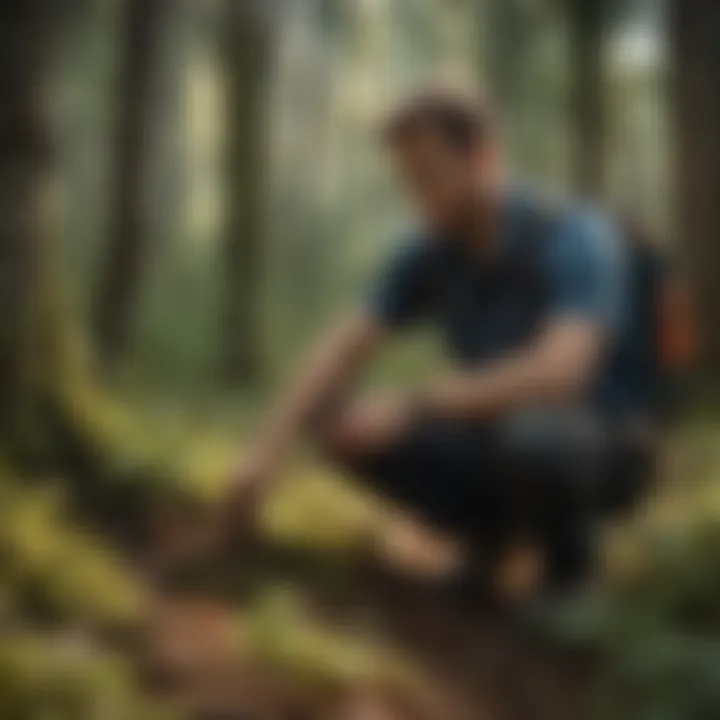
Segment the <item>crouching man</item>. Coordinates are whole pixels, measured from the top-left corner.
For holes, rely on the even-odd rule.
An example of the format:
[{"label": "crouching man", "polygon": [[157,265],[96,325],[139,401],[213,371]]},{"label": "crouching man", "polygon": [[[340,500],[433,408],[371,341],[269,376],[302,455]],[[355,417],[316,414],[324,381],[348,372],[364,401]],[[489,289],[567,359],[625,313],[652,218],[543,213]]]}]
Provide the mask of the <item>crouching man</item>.
[{"label": "crouching man", "polygon": [[[520,190],[506,181],[498,129],[486,106],[453,92],[431,88],[411,98],[394,112],[383,129],[383,143],[423,223],[397,248],[379,274],[360,308],[329,331],[270,413],[247,458],[235,473],[235,507],[245,507],[269,487],[289,447],[300,433],[309,433],[329,460],[348,469],[386,495],[437,526],[456,532],[490,557],[520,532],[541,542],[546,550],[550,582],[573,583],[586,573],[590,564],[597,489],[610,467],[608,431],[624,414],[643,406],[617,359],[630,339],[626,330],[629,299],[624,242],[606,219],[578,203],[552,210],[529,189]],[[353,398],[352,382],[386,342],[404,328],[423,319],[436,325],[444,338],[452,368],[416,393]]]}]

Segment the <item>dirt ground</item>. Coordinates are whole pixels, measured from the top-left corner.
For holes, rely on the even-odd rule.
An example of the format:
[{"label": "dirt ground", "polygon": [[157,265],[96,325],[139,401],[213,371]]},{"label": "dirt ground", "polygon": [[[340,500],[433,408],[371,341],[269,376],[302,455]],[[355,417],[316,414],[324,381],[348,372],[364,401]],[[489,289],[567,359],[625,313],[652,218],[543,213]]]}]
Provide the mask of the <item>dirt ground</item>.
[{"label": "dirt ground", "polygon": [[280,643],[286,641],[283,666],[258,656],[252,636],[252,620],[223,598],[223,592],[169,591],[158,595],[149,623],[147,650],[156,686],[180,700],[194,720],[573,720],[586,717],[593,676],[590,660],[534,640],[509,617],[464,598],[438,592],[434,584],[376,568],[360,570],[338,579],[304,582],[302,623],[340,634],[351,651],[372,639],[413,667],[413,681],[396,687],[371,674],[332,680],[332,670],[324,678],[304,667],[309,663],[293,634],[279,629]]}]

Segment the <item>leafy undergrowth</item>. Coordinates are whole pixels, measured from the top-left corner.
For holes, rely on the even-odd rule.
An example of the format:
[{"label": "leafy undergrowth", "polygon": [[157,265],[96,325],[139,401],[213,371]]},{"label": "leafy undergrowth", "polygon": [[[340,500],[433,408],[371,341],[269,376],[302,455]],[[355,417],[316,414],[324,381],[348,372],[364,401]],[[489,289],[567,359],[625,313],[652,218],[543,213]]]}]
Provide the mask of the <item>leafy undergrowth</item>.
[{"label": "leafy undergrowth", "polygon": [[[702,720],[720,716],[720,564],[717,560],[717,549],[720,545],[720,448],[718,442],[720,428],[706,423],[684,429],[668,448],[658,486],[631,517],[606,530],[605,569],[598,590],[559,607],[549,624],[550,636],[562,646],[584,645],[603,659],[598,670],[598,711],[604,717],[649,719],[659,717]],[[309,466],[297,468],[268,503],[263,524],[268,538],[296,547],[301,546],[323,555],[351,554],[385,532],[387,520],[385,508],[351,483]]]},{"label": "leafy undergrowth", "polygon": [[141,690],[137,682],[134,669],[128,658],[111,653],[80,636],[51,636],[28,632],[17,632],[10,636],[4,636],[0,645],[0,716],[9,720],[39,720],[44,717],[60,720],[97,720],[101,718],[118,718],[124,720],[172,720],[182,715],[168,703],[151,700]]},{"label": "leafy undergrowth", "polygon": [[58,488],[25,485],[5,472],[0,478],[0,700],[0,717],[10,720],[34,720],[45,717],[72,720],[94,720],[101,717],[134,718],[172,718],[170,711],[146,697],[134,672],[132,657],[102,640],[105,635],[121,634],[138,629],[142,621],[146,602],[145,591],[118,556],[102,544],[100,539],[69,521]]},{"label": "leafy undergrowth", "polygon": [[[0,670],[0,684],[14,690],[1,694],[0,717],[35,720],[44,716],[96,720],[110,703],[118,720],[182,715],[181,709],[218,707],[230,718],[255,706],[259,717],[337,718],[355,695],[395,708],[387,718],[420,718],[419,703],[429,720],[465,717],[453,702],[470,708],[467,717],[510,718],[521,691],[505,688],[497,679],[498,666],[517,680],[555,688],[549,701],[559,718],[572,716],[561,700],[575,692],[578,674],[545,654],[530,662],[513,640],[498,636],[497,623],[459,618],[454,609],[431,601],[421,612],[411,593],[393,607],[361,578],[353,594],[343,596],[342,622],[332,613],[316,610],[317,590],[296,576],[281,590],[274,589],[284,578],[262,576],[250,596],[228,592],[208,599],[198,593],[189,602],[157,593],[94,535],[69,518],[61,492],[28,486],[7,472],[0,482],[0,614],[4,626]],[[607,565],[599,592],[563,607],[544,628],[558,647],[588,647],[602,660],[596,673],[601,717],[700,720],[720,716],[720,563],[716,562],[720,533],[720,490],[714,475],[720,467],[719,427],[691,427],[676,441],[659,489],[629,521],[607,532]],[[73,421],[106,464],[103,483],[157,483],[161,490],[142,497],[159,514],[177,496],[206,508],[219,501],[237,453],[235,430],[209,426],[204,429],[154,414],[146,415],[88,392],[72,394]],[[382,502],[305,458],[298,462],[271,497],[261,518],[265,542],[346,564],[386,532],[390,517]],[[150,651],[108,641],[106,633],[119,627],[155,640],[149,659],[175,676],[171,695],[181,708],[161,708],[149,700],[141,676]],[[447,679],[468,675],[462,692]],[[405,622],[412,630],[404,634],[392,628]],[[418,637],[433,636],[424,649]],[[67,643],[67,633],[84,641]],[[547,673],[557,667],[557,677],[547,680]]]},{"label": "leafy undergrowth", "polygon": [[720,716],[720,564],[716,558],[720,540],[720,463],[719,428],[705,425],[687,428],[667,457],[661,484],[638,513],[607,533],[605,583],[595,592],[563,606],[549,624],[556,638],[571,644],[579,643],[601,648],[606,657],[599,702],[601,718],[704,720]]}]

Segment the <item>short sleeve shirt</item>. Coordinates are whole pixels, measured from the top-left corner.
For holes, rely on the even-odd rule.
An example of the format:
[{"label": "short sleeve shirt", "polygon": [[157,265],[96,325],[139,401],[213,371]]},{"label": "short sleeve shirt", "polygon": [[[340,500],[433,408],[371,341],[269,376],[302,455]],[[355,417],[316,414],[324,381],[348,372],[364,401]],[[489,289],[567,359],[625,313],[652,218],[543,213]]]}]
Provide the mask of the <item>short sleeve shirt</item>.
[{"label": "short sleeve shirt", "polygon": [[[621,342],[627,313],[627,259],[621,234],[606,217],[590,208],[575,206],[561,210],[549,210],[543,202],[526,193],[513,192],[505,200],[499,232],[494,244],[482,258],[472,256],[451,238],[419,232],[397,248],[372,285],[369,297],[369,309],[384,326],[397,329],[423,318],[439,324],[450,356],[463,366],[473,366],[521,346],[541,325],[555,318],[574,317],[596,323],[616,345]],[[613,393],[612,380],[604,374],[598,380],[599,402]]]}]

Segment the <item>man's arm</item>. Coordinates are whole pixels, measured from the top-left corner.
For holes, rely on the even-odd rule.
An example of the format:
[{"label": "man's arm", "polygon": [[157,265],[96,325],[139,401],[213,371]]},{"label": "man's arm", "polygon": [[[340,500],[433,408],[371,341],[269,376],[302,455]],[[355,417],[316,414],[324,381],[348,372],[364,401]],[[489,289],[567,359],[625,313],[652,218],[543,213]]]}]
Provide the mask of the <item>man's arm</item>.
[{"label": "man's arm", "polygon": [[368,313],[359,312],[336,325],[314,348],[285,393],[281,395],[274,407],[269,412],[253,448],[249,471],[264,475],[271,474],[277,467],[293,442],[306,425],[323,406],[343,391],[371,358],[388,332]]},{"label": "man's arm", "polygon": [[597,377],[600,363],[606,353],[606,343],[620,330],[625,301],[626,269],[623,239],[603,217],[590,212],[578,211],[570,214],[561,221],[547,249],[543,267],[550,294],[546,325],[528,345],[476,370],[467,371],[442,380],[428,393],[427,404],[430,412],[457,417],[487,417],[525,405],[562,402],[582,395]]},{"label": "man's arm", "polygon": [[426,299],[427,279],[430,268],[428,246],[413,239],[396,250],[377,278],[371,290],[365,309],[337,325],[313,350],[288,390],[279,400],[269,414],[249,456],[236,474],[235,482],[238,487],[264,485],[277,469],[280,462],[295,438],[317,413],[342,392],[370,359],[383,340],[390,332],[407,324],[418,315]]},{"label": "man's arm", "polygon": [[553,322],[528,346],[481,368],[457,373],[442,379],[429,389],[426,397],[421,398],[422,403],[432,415],[456,418],[485,418],[523,406],[547,402],[563,402],[581,396],[595,377],[604,346],[602,329],[590,322],[577,319],[560,319]]}]

